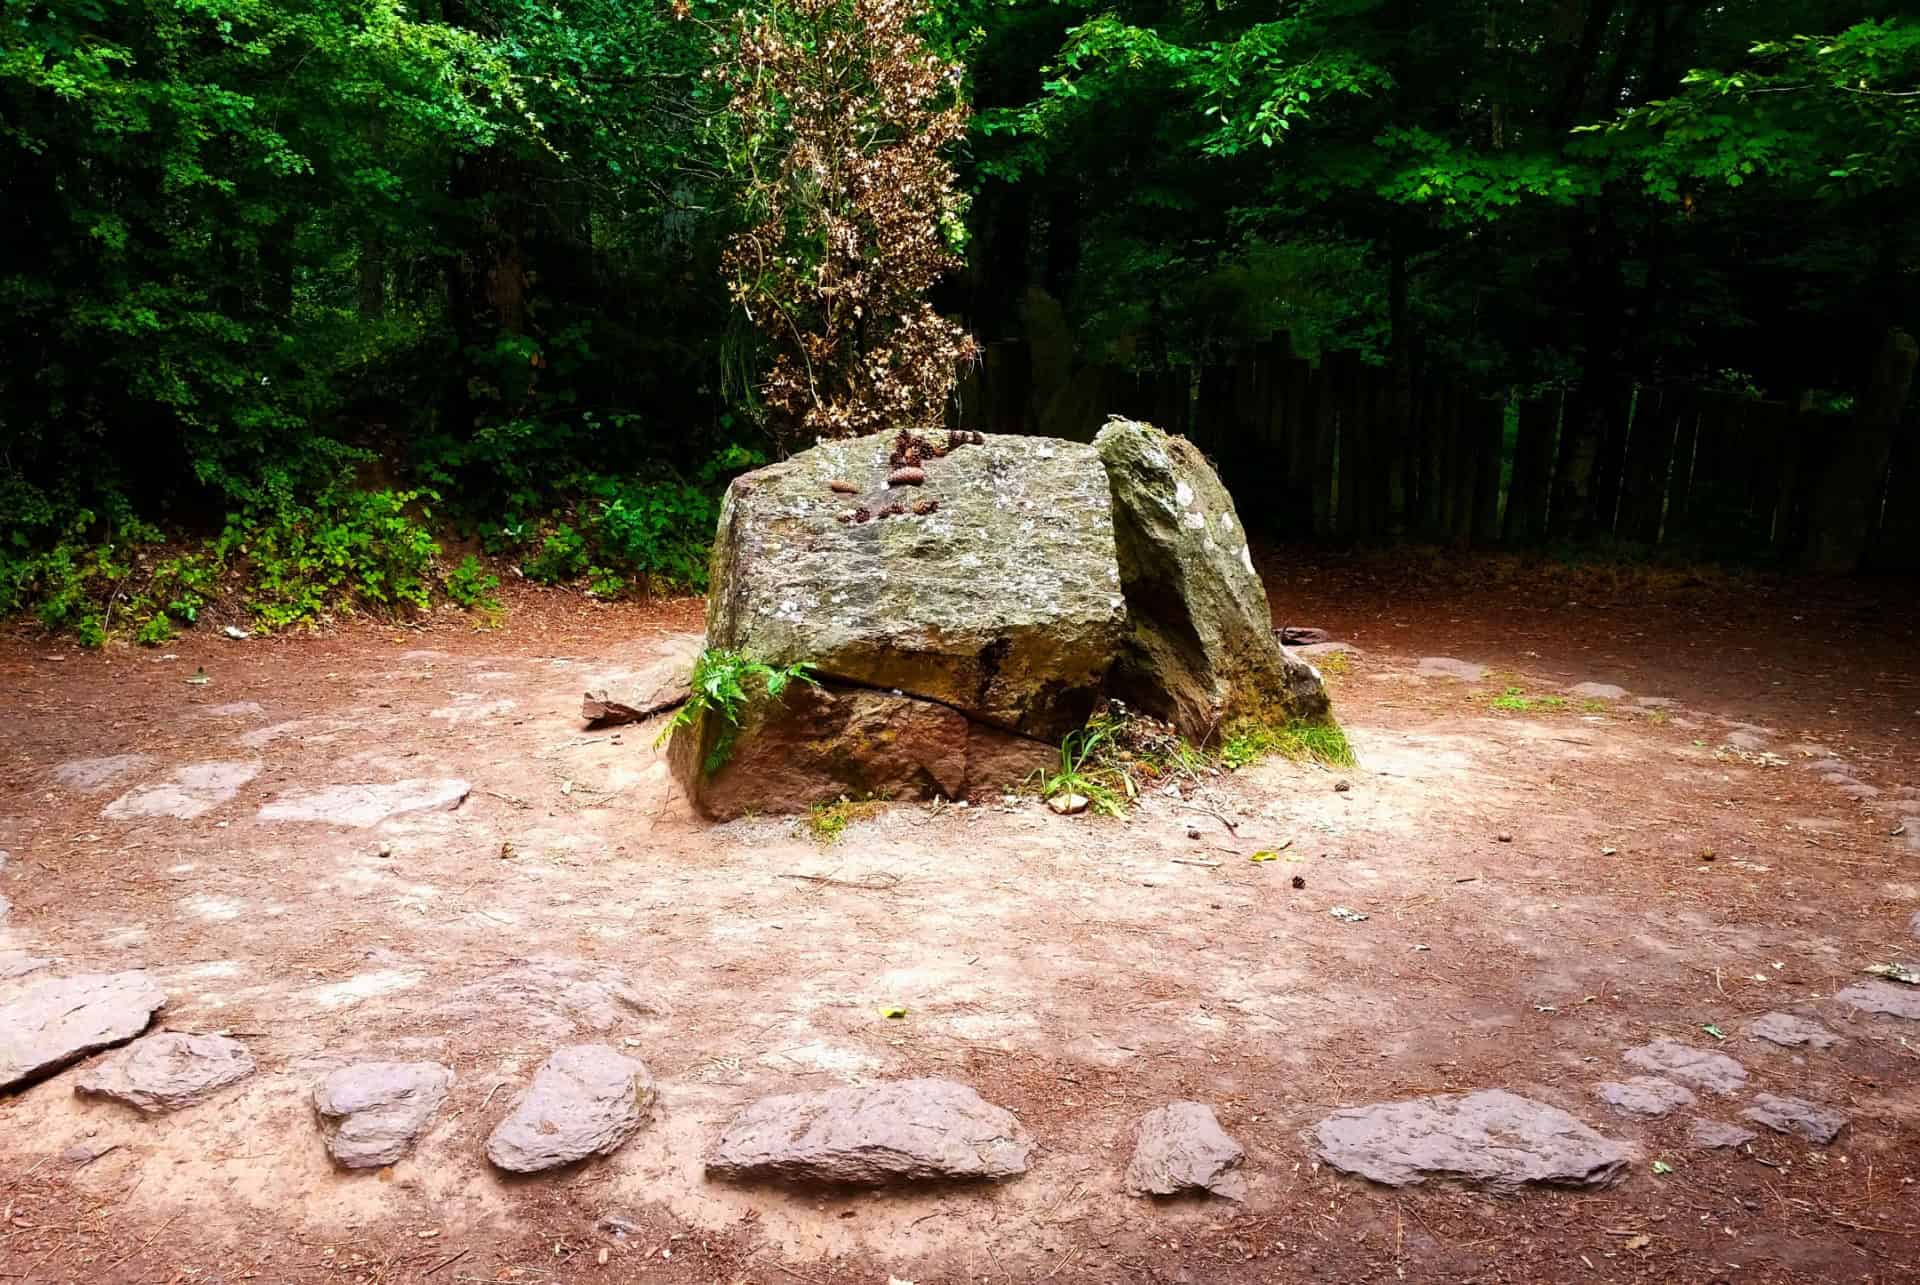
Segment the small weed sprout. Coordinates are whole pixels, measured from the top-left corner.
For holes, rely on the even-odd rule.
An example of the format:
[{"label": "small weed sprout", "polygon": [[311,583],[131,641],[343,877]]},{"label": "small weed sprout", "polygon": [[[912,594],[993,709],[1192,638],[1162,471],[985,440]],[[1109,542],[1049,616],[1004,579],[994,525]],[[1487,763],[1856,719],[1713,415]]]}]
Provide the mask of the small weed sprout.
[{"label": "small weed sprout", "polygon": [[801,824],[805,832],[821,846],[830,846],[839,841],[850,824],[857,820],[868,819],[878,814],[886,804],[881,800],[851,800],[842,794],[835,802],[812,805]]}]

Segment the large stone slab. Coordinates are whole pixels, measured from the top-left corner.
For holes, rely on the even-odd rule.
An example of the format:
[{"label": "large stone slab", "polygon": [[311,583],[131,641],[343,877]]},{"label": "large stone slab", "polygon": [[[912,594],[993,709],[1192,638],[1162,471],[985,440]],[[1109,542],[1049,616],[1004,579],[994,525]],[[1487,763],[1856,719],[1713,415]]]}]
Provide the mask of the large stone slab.
[{"label": "large stone slab", "polygon": [[1626,1146],[1601,1135],[1560,1109],[1502,1090],[1486,1090],[1464,1095],[1443,1095],[1336,1111],[1313,1130],[1319,1156],[1333,1167],[1390,1186],[1414,1185],[1430,1179],[1449,1179],[1508,1193],[1532,1185],[1591,1187],[1607,1184],[1619,1177],[1633,1155]]},{"label": "large stone slab", "polygon": [[1755,1096],[1753,1107],[1742,1112],[1742,1117],[1762,1125],[1776,1132],[1794,1134],[1820,1145],[1830,1143],[1848,1123],[1847,1117],[1840,1112],[1798,1098],[1760,1093]]},{"label": "large stone slab", "polygon": [[468,782],[454,778],[419,778],[386,783],[352,784],[285,792],[259,809],[260,820],[310,822],[361,828],[373,827],[390,818],[412,812],[456,809],[472,790]]},{"label": "large stone slab", "polygon": [[1733,1058],[1709,1050],[1696,1048],[1666,1038],[1624,1052],[1624,1060],[1635,1067],[1714,1092],[1725,1094],[1739,1091],[1745,1085],[1748,1075],[1744,1067]]},{"label": "large stone slab", "polygon": [[112,820],[130,820],[151,818],[194,819],[233,798],[241,787],[258,775],[260,764],[254,761],[211,761],[186,765],[174,771],[167,779],[129,791],[110,802],[101,814]]},{"label": "large stone slab", "polygon": [[532,1082],[487,1140],[486,1155],[497,1168],[516,1173],[540,1172],[596,1155],[610,1155],[640,1128],[653,1097],[652,1079],[645,1065],[604,1045],[576,1045],[556,1050],[537,1071]]},{"label": "large stone slab", "polygon": [[0,1092],[49,1074],[85,1055],[131,1039],[147,1027],[153,1013],[165,1003],[165,993],[142,971],[108,974],[85,974],[45,979],[0,1008]]},{"label": "large stone slab", "polygon": [[[894,436],[880,434],[820,445],[734,480],[724,501],[714,548],[706,636],[711,647],[742,649],[776,664],[811,661],[822,675],[938,701],[974,719],[1053,740],[1084,721],[1094,707],[1125,619],[1106,476],[1092,447],[1048,439],[996,435],[923,461],[924,485],[888,487]],[[852,484],[852,495],[832,490],[835,481]],[[907,511],[882,517],[895,504]]]},{"label": "large stone slab", "polygon": [[1058,745],[1008,733],[970,719],[945,705],[900,694],[829,684],[791,686],[781,702],[750,705],[728,758],[713,773],[705,773],[702,761],[712,748],[718,721],[704,729],[702,736],[676,735],[668,751],[678,780],[695,783],[691,795],[702,814],[724,820],[755,812],[797,811],[842,797],[901,800],[940,797],[958,799],[974,791],[1015,788],[1036,769],[1058,763]]},{"label": "large stone slab", "polygon": [[335,1162],[346,1168],[374,1168],[392,1165],[406,1155],[444,1102],[456,1077],[451,1068],[432,1062],[367,1062],[341,1068],[329,1073],[314,1086],[312,1098],[328,1152]]},{"label": "large stone slab", "polygon": [[1013,1114],[982,1100],[972,1088],[946,1079],[924,1078],[759,1099],[734,1118],[708,1152],[705,1170],[714,1177],[871,1186],[914,1180],[1005,1179],[1026,1171],[1030,1144]]},{"label": "large stone slab", "polygon": [[1192,1191],[1204,1191],[1236,1201],[1245,1199],[1246,1179],[1238,1170],[1244,1158],[1244,1148],[1222,1130],[1212,1109],[1198,1102],[1179,1101],[1146,1113],[1137,1125],[1135,1149],[1126,1173],[1127,1189],[1137,1195],[1170,1196]]},{"label": "large stone slab", "polygon": [[255,1062],[243,1043],[223,1036],[164,1032],[141,1039],[126,1049],[87,1068],[75,1081],[75,1092],[117,1100],[149,1114],[165,1113],[194,1105],[255,1072]]},{"label": "large stone slab", "polygon": [[1247,535],[1228,492],[1193,443],[1145,424],[1115,419],[1101,429],[1094,442],[1111,488],[1115,545],[1122,590],[1128,606],[1128,639],[1113,676],[1113,693],[1138,709],[1172,723],[1187,737],[1199,742],[1240,721],[1276,726],[1297,720],[1318,721],[1327,718],[1330,706],[1320,677],[1311,665],[1287,653],[1275,638],[1265,588],[1251,561]]}]

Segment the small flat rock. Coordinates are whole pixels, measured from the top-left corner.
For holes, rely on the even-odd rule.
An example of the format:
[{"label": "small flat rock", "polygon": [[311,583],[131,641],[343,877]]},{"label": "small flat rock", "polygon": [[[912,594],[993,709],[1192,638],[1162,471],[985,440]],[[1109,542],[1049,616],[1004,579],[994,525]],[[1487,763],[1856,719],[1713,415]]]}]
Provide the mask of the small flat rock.
[{"label": "small flat rock", "polygon": [[133,971],[111,974],[83,974],[42,980],[18,998],[0,1007],[0,1091],[50,1073],[87,1054],[129,1040],[146,1028],[153,1012],[165,1004],[165,995],[144,972]]},{"label": "small flat rock", "polygon": [[1916,911],[1910,918],[1907,927],[1909,936],[1920,941],[1920,911]]},{"label": "small flat rock", "polygon": [[1136,1195],[1167,1196],[1202,1190],[1237,1202],[1246,1198],[1246,1179],[1237,1169],[1244,1158],[1244,1148],[1222,1130],[1211,1107],[1192,1101],[1179,1101],[1146,1113],[1136,1128],[1136,1146],[1126,1174],[1127,1188]]},{"label": "small flat rock", "polygon": [[[1920,816],[1908,816],[1901,818],[1899,825],[1900,833],[1897,837],[1903,840],[1909,850],[1920,852]],[[1920,916],[1915,917],[1920,921]],[[1915,935],[1920,935],[1918,930]]]},{"label": "small flat rock", "polygon": [[363,828],[372,827],[394,816],[429,810],[453,810],[472,792],[468,782],[456,778],[420,779],[386,783],[341,785],[312,790],[286,792],[260,808],[260,820],[310,822]]},{"label": "small flat rock", "polygon": [[1753,1131],[1733,1124],[1704,1119],[1696,1119],[1692,1124],[1689,1137],[1690,1146],[1706,1150],[1733,1148],[1745,1145],[1757,1136]]},{"label": "small flat rock", "polygon": [[1682,1081],[1695,1087],[1725,1094],[1740,1091],[1748,1078],[1746,1069],[1736,1060],[1726,1055],[1682,1044],[1672,1040],[1663,1039],[1626,1051],[1625,1061],[1637,1068]]},{"label": "small flat rock", "polygon": [[214,762],[192,763],[178,769],[165,780],[130,791],[116,798],[103,809],[102,815],[113,821],[165,817],[183,820],[194,819],[233,798],[242,786],[251,781],[261,769],[258,762]]},{"label": "small flat rock", "polygon": [[1338,654],[1362,655],[1362,651],[1349,642],[1333,640],[1324,642],[1295,646],[1290,649],[1297,655],[1309,658]]},{"label": "small flat rock", "polygon": [[1651,696],[1636,697],[1634,703],[1639,707],[1645,709],[1658,709],[1662,710],[1674,707],[1677,702],[1671,698]]},{"label": "small flat rock", "polygon": [[1770,1012],[1754,1020],[1748,1027],[1748,1033],[1751,1038],[1770,1042],[1785,1047],[1809,1047],[1819,1050],[1829,1049],[1840,1042],[1839,1037],[1818,1022],[1794,1015],[1780,1012]]},{"label": "small flat rock", "polygon": [[149,755],[129,753],[110,756],[68,761],[57,766],[52,773],[55,782],[62,787],[84,793],[95,792],[109,787],[128,777],[146,769],[153,761]]},{"label": "small flat rock", "polygon": [[431,1010],[434,1019],[456,1027],[493,1022],[509,1023],[514,1029],[556,1044],[578,1038],[582,1032],[603,1033],[638,1016],[660,1018],[667,1012],[633,987],[619,971],[581,960],[554,956],[537,956],[515,962],[457,988]]},{"label": "small flat rock", "polygon": [[1627,690],[1617,685],[1598,682],[1588,681],[1571,686],[1567,690],[1569,695],[1579,698],[1613,701],[1623,699],[1627,694]]},{"label": "small flat rock", "polygon": [[376,1168],[391,1165],[406,1155],[444,1102],[455,1079],[452,1069],[435,1062],[369,1062],[343,1067],[328,1074],[313,1087],[313,1100],[328,1151],[335,1162],[346,1168]]},{"label": "small flat rock", "polygon": [[576,1045],[556,1050],[536,1072],[532,1083],[488,1138],[486,1156],[497,1168],[516,1173],[531,1173],[555,1168],[595,1155],[608,1155],[621,1146],[644,1123],[644,1114],[653,1097],[652,1079],[645,1065],[604,1045]]},{"label": "small flat rock", "polygon": [[1464,1095],[1443,1095],[1336,1111],[1314,1129],[1318,1155],[1333,1167],[1390,1186],[1416,1185],[1430,1178],[1456,1180],[1502,1192],[1514,1192],[1533,1184],[1590,1187],[1604,1185],[1618,1178],[1633,1156],[1628,1147],[1603,1136],[1560,1109],[1502,1090],[1484,1090]]},{"label": "small flat rock", "polygon": [[1734,748],[1750,751],[1762,750],[1767,744],[1766,739],[1752,732],[1740,731],[1732,731],[1724,739],[1724,743]]},{"label": "small flat rock", "polygon": [[256,1064],[243,1043],[223,1036],[164,1032],[141,1039],[123,1051],[86,1069],[75,1081],[75,1092],[118,1100],[149,1114],[168,1112],[194,1105],[254,1072]]},{"label": "small flat rock", "polygon": [[925,1078],[767,1097],[750,1104],[732,1120],[709,1151],[705,1168],[710,1175],[731,1179],[769,1178],[786,1181],[875,1186],[905,1181],[1010,1178],[1027,1170],[1030,1142],[1013,1114],[980,1098],[972,1088],[948,1079]]},{"label": "small flat rock", "polygon": [[695,635],[674,640],[663,654],[636,670],[608,677],[600,685],[587,691],[582,702],[582,719],[591,724],[604,726],[640,721],[683,704],[689,698],[691,672],[705,645],[704,637]]},{"label": "small flat rock", "polygon": [[1443,677],[1469,682],[1480,682],[1485,676],[1488,668],[1483,664],[1446,657],[1426,657],[1419,660],[1415,672],[1426,677]]},{"label": "small flat rock", "polygon": [[1760,1093],[1755,1096],[1753,1107],[1741,1113],[1743,1119],[1750,1120],[1776,1132],[1797,1135],[1811,1142],[1823,1145],[1831,1142],[1848,1123],[1847,1117],[1837,1111],[1797,1098]]},{"label": "small flat rock", "polygon": [[1837,1000],[1861,1012],[1891,1016],[1912,1020],[1920,1020],[1920,988],[1893,983],[1876,981],[1857,984],[1846,988],[1835,994]]},{"label": "small flat rock", "polygon": [[1683,1086],[1654,1076],[1639,1076],[1620,1082],[1603,1082],[1595,1086],[1595,1095],[1622,1112],[1653,1117],[1663,1117],[1678,1108],[1693,1105],[1695,1095]]}]

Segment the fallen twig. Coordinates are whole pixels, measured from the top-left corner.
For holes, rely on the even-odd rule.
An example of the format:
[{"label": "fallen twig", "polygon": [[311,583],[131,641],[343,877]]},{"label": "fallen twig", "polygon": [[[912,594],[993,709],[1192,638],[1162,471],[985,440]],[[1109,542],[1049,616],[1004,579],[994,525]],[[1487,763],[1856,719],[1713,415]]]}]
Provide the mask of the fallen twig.
[{"label": "fallen twig", "polygon": [[1170,858],[1171,863],[1210,868],[1217,868],[1222,866],[1223,862],[1206,859],[1183,858]]},{"label": "fallen twig", "polygon": [[788,873],[777,875],[778,878],[812,882],[818,884],[839,886],[861,890],[890,891],[896,889],[900,881],[900,876],[889,873],[884,873],[876,878],[884,882],[839,879],[831,876]]},{"label": "fallen twig", "polygon": [[443,1268],[451,1265],[467,1257],[471,1252],[470,1246],[443,1260],[422,1272],[422,1278],[429,1276]]}]

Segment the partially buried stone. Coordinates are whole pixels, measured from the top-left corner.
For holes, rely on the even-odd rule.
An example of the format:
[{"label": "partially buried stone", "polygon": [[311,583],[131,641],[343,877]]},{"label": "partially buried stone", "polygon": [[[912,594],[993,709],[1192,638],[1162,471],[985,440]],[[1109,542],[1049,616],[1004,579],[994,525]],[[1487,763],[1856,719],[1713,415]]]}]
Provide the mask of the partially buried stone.
[{"label": "partially buried stone", "polygon": [[1748,1079],[1747,1071],[1739,1062],[1725,1055],[1684,1045],[1672,1040],[1661,1039],[1627,1051],[1623,1057],[1628,1063],[1641,1069],[1683,1081],[1696,1087],[1724,1094],[1738,1091]]},{"label": "partially buried stone", "polygon": [[1828,1049],[1840,1042],[1838,1036],[1817,1022],[1782,1012],[1770,1012],[1754,1020],[1748,1027],[1748,1033],[1753,1038],[1766,1041],[1785,1047],[1807,1046],[1819,1050]]},{"label": "partially buried stone", "polygon": [[89,1053],[127,1041],[146,1028],[153,1012],[165,1003],[165,994],[142,971],[111,974],[87,974],[45,979],[0,1009],[0,1090],[8,1089],[52,1072]]},{"label": "partially buried stone", "polygon": [[254,1072],[256,1064],[243,1043],[223,1036],[164,1032],[140,1040],[122,1052],[88,1068],[75,1082],[75,1092],[115,1099],[152,1115],[192,1106]]},{"label": "partially buried stone", "polygon": [[1836,999],[1861,1012],[1890,1016],[1911,1020],[1920,1020],[1920,989],[1893,983],[1876,981],[1849,986],[1836,994]]},{"label": "partially buried stone", "polygon": [[644,1065],[604,1045],[576,1045],[558,1050],[537,1070],[533,1082],[487,1140],[486,1153],[493,1165],[510,1172],[527,1173],[555,1168],[594,1155],[608,1155],[618,1148],[644,1123],[644,1112],[654,1096],[651,1077]]},{"label": "partially buried stone", "polygon": [[1703,1149],[1724,1149],[1742,1146],[1756,1138],[1753,1131],[1735,1125],[1711,1120],[1697,1119],[1692,1123],[1689,1139],[1692,1146]]},{"label": "partially buried stone", "polygon": [[1654,1117],[1662,1117],[1679,1107],[1691,1105],[1695,1100],[1694,1093],[1682,1086],[1653,1076],[1640,1076],[1621,1082],[1604,1082],[1595,1086],[1596,1095],[1613,1107],[1624,1112]]},{"label": "partially buried stone", "polygon": [[1847,1117],[1837,1111],[1797,1098],[1762,1093],[1756,1095],[1753,1107],[1741,1113],[1743,1118],[1756,1122],[1776,1132],[1795,1134],[1817,1144],[1823,1145],[1832,1141],[1847,1124]]},{"label": "partially buried stone", "polygon": [[727,1126],[709,1152],[705,1168],[710,1175],[730,1179],[766,1178],[793,1182],[877,1186],[900,1181],[1010,1178],[1026,1171],[1030,1143],[1013,1114],[981,1099],[971,1087],[944,1079],[926,1078],[763,1098],[747,1106]]},{"label": "partially buried stone", "polygon": [[450,1068],[434,1062],[367,1062],[332,1071],[314,1086],[313,1099],[329,1155],[345,1168],[370,1168],[388,1166],[403,1158],[443,1104],[456,1077]]},{"label": "partially buried stone", "polygon": [[1605,1185],[1619,1177],[1633,1155],[1627,1146],[1602,1136],[1562,1110],[1503,1090],[1486,1090],[1464,1095],[1443,1095],[1336,1111],[1313,1130],[1319,1156],[1333,1167],[1390,1186],[1417,1184],[1432,1178],[1456,1180],[1502,1192],[1513,1192],[1534,1184],[1586,1187]]},{"label": "partially buried stone", "polygon": [[1189,1191],[1205,1191],[1235,1201],[1244,1200],[1247,1183],[1238,1168],[1245,1156],[1242,1147],[1222,1130],[1212,1109],[1201,1103],[1182,1100],[1146,1113],[1137,1125],[1135,1149],[1125,1177],[1128,1189],[1137,1195],[1170,1196]]}]

